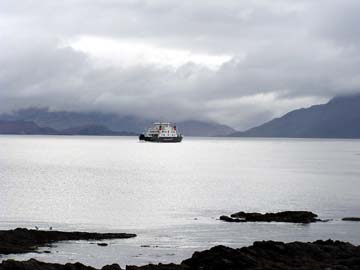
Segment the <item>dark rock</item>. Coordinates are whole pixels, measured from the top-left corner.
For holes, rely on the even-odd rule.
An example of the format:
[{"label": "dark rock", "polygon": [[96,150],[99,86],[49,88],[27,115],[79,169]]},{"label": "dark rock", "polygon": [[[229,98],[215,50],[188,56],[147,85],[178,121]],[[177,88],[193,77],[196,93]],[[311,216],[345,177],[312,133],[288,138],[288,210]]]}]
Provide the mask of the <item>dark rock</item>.
[{"label": "dark rock", "polygon": [[360,217],[346,217],[341,220],[345,221],[360,221]]},{"label": "dark rock", "polygon": [[150,248],[150,247],[154,248],[158,248],[160,246],[156,245],[152,245],[154,246],[148,245],[142,245],[139,247],[146,248]]},{"label": "dark rock", "polygon": [[49,244],[53,242],[61,241],[74,240],[95,240],[114,239],[118,239],[135,237],[137,234],[117,233],[98,233],[76,232],[47,231],[35,230],[31,230],[20,228],[14,230],[0,231],[0,254],[23,253],[34,251],[37,247],[42,246]]},{"label": "dark rock", "polygon": [[111,265],[107,265],[101,268],[101,270],[121,270],[121,267],[117,264],[113,264]]},{"label": "dark rock", "polygon": [[336,269],[360,269],[360,248],[347,243],[336,241],[328,240],[326,241],[318,241],[311,243],[307,243],[295,242],[286,244],[282,242],[266,241],[256,242],[251,246],[238,249],[234,249],[223,246],[217,246],[205,251],[199,252],[195,252],[192,257],[184,261],[179,265],[150,265],[139,267],[133,266],[125,268],[132,270],[161,270],[165,269],[188,270],[233,270],[237,269],[256,270],[285,270]]},{"label": "dark rock", "polygon": [[161,264],[161,263],[156,265],[152,264],[146,265],[140,267],[136,266],[126,266],[126,270],[164,270],[190,270],[190,268],[181,265],[171,264]]},{"label": "dark rock", "polygon": [[[3,261],[0,265],[0,270],[98,270],[94,268],[77,262],[73,264],[72,263],[68,263],[64,265],[53,263],[46,263],[38,261],[34,259],[31,259],[27,261],[21,261],[9,260]],[[121,270],[120,266],[118,264],[114,264],[112,265],[108,265],[104,266],[101,270]]]},{"label": "dark rock", "polygon": [[232,214],[231,217],[225,216],[220,216],[220,220],[228,222],[278,222],[301,223],[309,223],[321,221],[323,220],[317,219],[317,215],[311,212],[307,211],[283,211],[285,212],[271,213],[267,213],[263,214],[259,213],[252,213],[240,212]]},{"label": "dark rock", "polygon": [[228,216],[224,215],[221,215],[219,219],[223,221],[230,222],[246,222],[246,220],[238,218],[232,218]]},{"label": "dark rock", "polygon": [[[155,265],[151,264],[143,266],[126,266],[127,270],[238,270],[300,270],[341,269],[360,269],[360,246],[355,246],[349,243],[330,240],[325,241],[319,240],[312,243],[307,243],[297,242],[287,243],[271,241],[261,241],[255,242],[252,246],[235,249],[223,246],[216,246],[208,250],[194,253],[191,258],[185,260],[179,264],[161,264]],[[3,261],[0,265],[0,270],[95,270],[94,268],[83,265],[79,263],[62,265],[56,264],[39,262],[33,259],[25,262],[19,262],[11,260]],[[103,266],[102,270],[122,270],[118,264]]]},{"label": "dark rock", "polygon": [[108,246],[108,244],[106,243],[97,243],[98,246]]},{"label": "dark rock", "polygon": [[21,261],[9,260],[3,261],[0,265],[0,270],[96,270],[95,268],[87,266],[84,265],[79,263],[71,264],[69,263],[64,265],[52,263],[46,263],[38,261],[34,259],[31,259],[27,261]]}]

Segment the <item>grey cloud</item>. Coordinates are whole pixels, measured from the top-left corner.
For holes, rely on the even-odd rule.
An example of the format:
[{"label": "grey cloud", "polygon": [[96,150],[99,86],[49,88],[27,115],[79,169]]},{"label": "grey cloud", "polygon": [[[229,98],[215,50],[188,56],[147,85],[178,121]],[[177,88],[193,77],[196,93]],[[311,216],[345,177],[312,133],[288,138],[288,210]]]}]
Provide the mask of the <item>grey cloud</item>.
[{"label": "grey cloud", "polygon": [[[360,76],[357,72],[360,68],[359,19],[358,12],[360,5],[357,0],[284,1],[210,1],[119,1],[105,0],[23,1],[5,0],[0,2],[0,112],[31,106],[48,106],[53,109],[110,111],[126,114],[143,115],[144,111],[151,117],[160,117],[165,114],[177,120],[193,118],[220,121],[241,129],[256,125],[288,110],[326,100],[335,95],[360,91]],[[75,39],[87,35],[117,39],[134,39],[164,47],[203,53],[229,54],[233,58],[215,71],[193,63],[188,63],[176,69],[149,63],[130,67],[120,66],[100,67],[89,56],[70,47],[63,47],[64,41]]]}]

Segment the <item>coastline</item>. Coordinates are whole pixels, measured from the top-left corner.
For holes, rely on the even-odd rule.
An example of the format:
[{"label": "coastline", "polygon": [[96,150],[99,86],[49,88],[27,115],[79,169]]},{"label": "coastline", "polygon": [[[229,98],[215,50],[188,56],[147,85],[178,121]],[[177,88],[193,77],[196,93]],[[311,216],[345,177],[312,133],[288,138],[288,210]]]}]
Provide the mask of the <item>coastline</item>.
[{"label": "coastline", "polygon": [[[30,257],[26,260],[8,259],[1,258],[0,270],[60,270],[64,269],[91,270],[115,270],[126,269],[130,270],[167,269],[188,270],[205,269],[322,269],[334,267],[341,269],[353,269],[360,266],[360,247],[345,241],[336,241],[330,240],[302,241],[292,241],[288,242],[267,240],[256,241],[251,245],[238,248],[234,248],[223,245],[216,245],[202,251],[196,251],[189,257],[177,262],[172,262],[152,264],[141,264],[137,266],[130,264],[126,264],[126,268],[122,268],[116,263],[107,264],[99,268],[71,260],[61,263],[48,262]],[[113,244],[101,240],[121,239],[125,240],[135,238],[137,234],[121,233],[69,232],[46,230],[32,230],[21,228],[13,230],[0,230],[0,258],[5,254],[27,253],[31,254],[40,253],[52,253],[53,246],[60,242],[77,241],[82,240],[93,246],[97,246],[105,252],[109,251],[108,246]],[[285,225],[291,223],[295,226],[299,226],[298,217],[305,218],[300,221],[305,226],[309,226],[308,217],[313,218],[312,222],[321,221],[315,213],[300,211],[287,211],[275,213],[265,213],[267,214],[238,212],[230,216],[237,217],[245,216],[249,218],[260,218],[260,221],[246,221],[249,223],[231,224],[218,219],[219,224],[239,227],[246,225],[255,226],[259,223],[264,226],[277,223]],[[359,218],[353,217],[349,218],[344,218],[339,222],[356,224]],[[300,260],[303,262],[302,268],[297,268]],[[150,248],[150,246],[143,244],[140,248]],[[263,218],[276,218],[270,222]],[[39,249],[46,246],[48,250]],[[279,216],[286,220],[278,220]],[[288,218],[294,219],[289,222]],[[297,228],[292,226],[292,230]]]},{"label": "coastline", "polygon": [[[4,255],[0,257],[0,262],[8,260],[25,261],[33,259],[51,264],[62,264],[79,262],[84,265],[88,265],[96,269],[100,269],[105,265],[116,263],[123,267],[127,265],[167,264],[172,263],[178,264],[191,257],[194,252],[207,250],[218,245],[226,246],[235,249],[240,249],[251,245],[255,242],[272,240],[285,243],[297,241],[305,243],[319,240],[336,239],[342,242],[349,242],[355,245],[360,245],[360,241],[357,236],[359,232],[359,223],[352,221],[343,221],[341,217],[325,216],[332,219],[327,222],[317,222],[309,224],[278,222],[256,222],[228,223],[214,218],[208,223],[201,217],[192,220],[192,225],[178,225],[164,226],[160,228],[143,230],[136,229],[132,230],[128,228],[124,231],[134,232],[138,236],[134,238],[91,241],[82,240],[54,242],[43,245],[29,253]],[[79,226],[62,227],[58,224],[55,229],[63,229],[72,231],[77,228],[94,232],[117,232],[118,230],[97,227],[87,228]],[[341,233],[341,228],[353,233]],[[106,246],[96,245],[99,243],[106,243]]]},{"label": "coastline", "polygon": [[38,230],[31,230],[24,228],[18,228],[14,230],[0,230],[0,255],[16,254],[23,253],[33,252],[40,247],[43,246],[49,245],[55,242],[63,241],[80,240],[95,240],[118,239],[124,239],[136,237],[136,234],[122,233],[100,233],[78,232],[73,232],[53,231],[50,227],[50,231]]},{"label": "coastline", "polygon": [[[328,241],[319,240],[311,243],[297,242],[286,243],[271,241],[266,241],[254,242],[252,246],[235,249],[223,246],[216,246],[208,250],[196,252],[189,258],[183,261],[179,264],[151,264],[140,266],[126,266],[125,270],[194,270],[207,269],[211,270],[220,269],[226,270],[237,269],[259,270],[264,269],[296,269],[300,270],[311,269],[358,269],[360,266],[360,246],[355,246],[349,243],[339,241],[327,240]],[[87,270],[97,270],[97,269],[77,262],[64,264],[45,263],[32,259],[25,261],[5,260],[0,265],[0,270]],[[104,265],[100,270],[120,270],[122,269],[118,264]]]}]

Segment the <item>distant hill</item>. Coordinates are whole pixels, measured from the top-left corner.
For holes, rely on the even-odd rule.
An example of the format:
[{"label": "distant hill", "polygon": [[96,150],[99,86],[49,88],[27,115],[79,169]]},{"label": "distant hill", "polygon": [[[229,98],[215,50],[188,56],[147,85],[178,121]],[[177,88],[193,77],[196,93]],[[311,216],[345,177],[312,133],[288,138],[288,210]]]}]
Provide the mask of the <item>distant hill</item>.
[{"label": "distant hill", "polygon": [[99,125],[84,125],[86,126],[75,127],[66,129],[59,132],[60,135],[84,135],[111,136],[134,136],[138,135],[135,133],[120,131],[113,131],[103,126]]},{"label": "distant hill", "polygon": [[39,135],[46,134],[50,135],[54,135],[58,133],[56,130],[50,128],[44,127],[40,127],[36,124],[34,122],[22,121],[23,120],[17,121],[8,121],[0,120],[0,134],[20,134]]},{"label": "distant hill", "polygon": [[79,112],[57,111],[50,111],[46,108],[28,108],[26,109],[22,109],[9,114],[4,114],[0,115],[0,120],[10,120],[19,121],[17,120],[32,121],[42,127],[49,127],[58,130],[62,130],[92,125],[100,125],[114,131],[127,131],[139,133],[143,130],[144,127],[151,123],[148,121],[132,117],[122,117],[115,114],[111,114],[92,112]]},{"label": "distant hill", "polygon": [[6,134],[29,135],[82,135],[115,136],[132,136],[136,135],[135,133],[125,132],[112,131],[105,127],[98,125],[89,125],[71,128],[59,131],[51,128],[45,127],[40,127],[33,122],[20,120],[18,121],[8,121],[0,120],[0,134]]},{"label": "distant hill", "polygon": [[187,136],[225,136],[233,133],[237,131],[228,126],[215,123],[204,122],[198,121],[185,121],[183,122],[177,123],[177,125],[181,133]]},{"label": "distant hill", "polygon": [[[90,127],[101,126],[109,131],[116,132],[127,132],[133,134],[140,134],[156,120],[148,119],[144,119],[139,117],[127,116],[121,116],[116,114],[96,112],[79,112],[57,111],[50,111],[45,108],[29,108],[16,111],[10,114],[4,114],[0,115],[0,120],[13,121],[28,121],[33,122],[40,127],[48,127],[58,131],[67,130],[69,131],[77,129],[80,127]],[[224,125],[199,121],[184,121],[176,124],[181,133],[186,136],[225,136],[235,132],[236,130]]]},{"label": "distant hill", "polygon": [[279,118],[277,118],[257,127],[255,127],[244,132],[237,132],[232,134],[231,136],[238,137],[282,137],[305,138],[360,138],[360,94],[356,95],[340,97],[336,97],[325,104],[312,106],[312,107],[304,109],[300,109],[292,111]]}]

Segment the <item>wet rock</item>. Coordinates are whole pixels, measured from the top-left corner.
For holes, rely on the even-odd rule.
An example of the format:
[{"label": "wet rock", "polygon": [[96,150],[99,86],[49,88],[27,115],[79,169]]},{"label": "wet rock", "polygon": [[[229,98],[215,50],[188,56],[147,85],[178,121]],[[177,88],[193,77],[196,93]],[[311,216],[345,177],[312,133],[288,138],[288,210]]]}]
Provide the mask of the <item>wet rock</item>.
[{"label": "wet rock", "polygon": [[323,220],[317,219],[317,215],[311,212],[307,211],[282,211],[284,212],[270,213],[264,213],[266,214],[258,213],[252,213],[240,212],[232,214],[230,217],[226,216],[220,216],[220,220],[228,222],[278,222],[301,223],[309,223],[321,221]]},{"label": "wet rock", "polygon": [[[31,259],[27,261],[23,261],[7,260],[5,261],[0,264],[0,270],[96,270],[98,269],[88,266],[84,265],[80,263],[68,263],[64,265],[53,263],[46,263],[38,261],[34,259]],[[121,267],[117,264],[111,264],[113,265],[107,265],[100,269],[102,270],[121,270]]]},{"label": "wet rock", "polygon": [[246,220],[238,218],[232,218],[228,216],[224,215],[221,215],[219,219],[223,221],[230,222],[246,222]]},{"label": "wet rock", "polygon": [[117,264],[113,264],[111,265],[107,265],[101,268],[101,270],[121,270],[121,267]]},{"label": "wet rock", "polygon": [[[271,241],[261,241],[255,242],[252,246],[235,249],[223,246],[216,246],[208,250],[194,253],[191,258],[185,260],[179,264],[161,264],[155,265],[151,264],[143,266],[127,266],[126,270],[234,270],[238,269],[251,270],[308,270],[312,269],[316,270],[325,269],[360,269],[360,246],[355,246],[349,243],[330,240],[325,241],[319,240],[312,243],[307,243],[297,242],[287,243]],[[94,268],[83,265],[79,263],[62,265],[56,264],[39,262],[35,260],[31,260],[23,262],[19,262],[11,260],[7,260],[0,263],[0,270],[96,270]],[[103,266],[102,270],[122,270],[118,264]]]},{"label": "wet rock", "polygon": [[341,220],[345,221],[360,221],[360,217],[346,217]]},{"label": "wet rock", "polygon": [[140,267],[136,266],[126,266],[126,270],[164,270],[190,270],[190,268],[185,267],[181,265],[171,264],[161,264],[161,263],[156,265],[152,264],[146,265]]},{"label": "wet rock", "polygon": [[36,230],[31,230],[20,228],[14,230],[0,231],[0,254],[25,253],[29,252],[33,252],[36,248],[40,246],[44,246],[54,242],[60,241],[75,240],[93,240],[116,239],[128,238],[135,237],[137,234],[119,233],[99,233],[77,232],[46,231]]},{"label": "wet rock", "polygon": [[96,270],[95,268],[83,265],[83,264],[78,263],[70,264],[70,263],[63,265],[59,264],[47,263],[41,262],[34,259],[31,259],[27,261],[21,261],[9,260],[3,261],[0,265],[0,270]]},{"label": "wet rock", "polygon": [[139,267],[133,266],[125,269],[136,270],[161,270],[165,269],[188,270],[198,270],[202,269],[211,270],[233,270],[237,269],[256,270],[276,270],[334,269],[360,269],[360,248],[347,243],[336,241],[328,240],[326,241],[318,241],[311,243],[307,243],[295,242],[286,244],[282,242],[268,241],[255,242],[252,246],[236,249],[223,246],[217,246],[205,251],[199,252],[195,252],[192,257],[184,261],[178,265],[150,265]]}]

